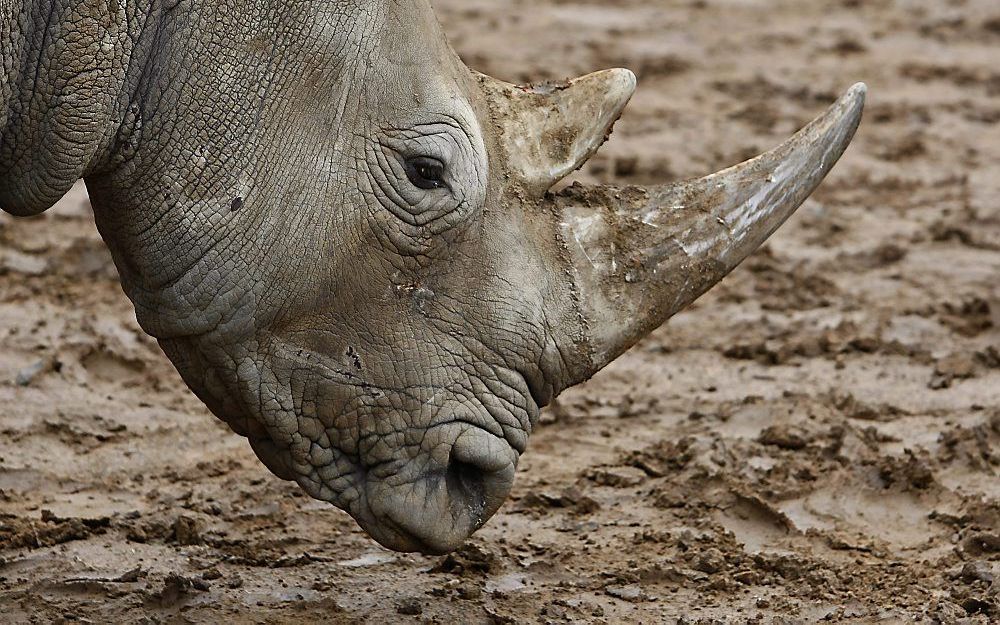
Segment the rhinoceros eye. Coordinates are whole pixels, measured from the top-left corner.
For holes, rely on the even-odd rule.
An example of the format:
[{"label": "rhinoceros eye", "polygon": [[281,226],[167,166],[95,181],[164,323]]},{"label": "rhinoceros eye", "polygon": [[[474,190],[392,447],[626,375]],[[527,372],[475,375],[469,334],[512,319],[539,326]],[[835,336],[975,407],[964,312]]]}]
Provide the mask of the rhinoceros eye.
[{"label": "rhinoceros eye", "polygon": [[445,167],[443,163],[435,158],[424,156],[405,159],[404,166],[406,174],[410,182],[418,188],[426,190],[440,188],[448,187],[444,179],[445,173]]}]

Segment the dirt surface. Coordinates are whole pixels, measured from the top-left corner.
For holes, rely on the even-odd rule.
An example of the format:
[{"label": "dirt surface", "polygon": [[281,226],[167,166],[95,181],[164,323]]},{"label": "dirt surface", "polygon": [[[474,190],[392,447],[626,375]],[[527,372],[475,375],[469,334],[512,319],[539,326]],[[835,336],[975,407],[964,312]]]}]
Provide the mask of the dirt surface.
[{"label": "dirt surface", "polygon": [[644,183],[706,174],[776,144],[860,79],[870,84],[869,109],[857,140],[830,178],[771,243],[712,292],[586,385],[566,393],[531,440],[512,497],[498,515],[460,552],[442,559],[394,554],[376,547],[348,517],[269,475],[243,441],[214,419],[186,389],[153,342],[141,334],[80,192],[38,219],[0,218],[0,608],[5,622],[494,622],[794,623],[805,622],[998,622],[1000,611],[1000,10],[995,0],[532,0],[438,0],[437,6],[458,50],[472,66],[510,80],[557,79],[619,64],[636,70],[641,88],[614,136],[579,179]]}]

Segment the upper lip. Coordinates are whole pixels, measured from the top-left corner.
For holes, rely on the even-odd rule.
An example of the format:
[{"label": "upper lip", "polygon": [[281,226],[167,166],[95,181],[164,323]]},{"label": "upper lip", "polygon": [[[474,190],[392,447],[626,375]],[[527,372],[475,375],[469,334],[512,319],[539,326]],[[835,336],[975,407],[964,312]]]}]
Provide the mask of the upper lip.
[{"label": "upper lip", "polygon": [[543,373],[539,371],[535,374],[529,374],[522,369],[513,369],[517,374],[521,376],[525,384],[529,394],[537,409],[540,410],[550,402],[552,398],[552,393]]},{"label": "upper lip", "polygon": [[[410,532],[390,517],[386,516],[379,521],[383,526],[387,527],[390,533],[395,535],[394,538],[401,539],[403,551],[417,551],[424,554],[433,555],[440,555],[450,550],[445,548],[436,547]],[[399,549],[400,544],[392,545],[392,549]]]},{"label": "upper lip", "polygon": [[426,429],[430,429],[458,423],[464,423],[500,440],[504,441],[508,445],[519,455],[523,454],[525,449],[523,444],[518,445],[507,438],[502,432],[499,434],[488,429],[482,424],[468,418],[457,416],[432,424]]}]

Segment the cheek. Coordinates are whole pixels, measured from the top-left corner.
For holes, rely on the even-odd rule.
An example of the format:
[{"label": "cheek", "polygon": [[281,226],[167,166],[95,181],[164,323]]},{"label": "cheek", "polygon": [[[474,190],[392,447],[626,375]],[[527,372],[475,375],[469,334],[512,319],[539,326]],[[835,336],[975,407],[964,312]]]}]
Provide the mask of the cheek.
[{"label": "cheek", "polygon": [[465,202],[453,203],[436,219],[427,224],[415,225],[399,218],[395,212],[387,208],[385,198],[378,189],[369,189],[365,199],[369,208],[362,235],[361,254],[370,258],[353,257],[351,262],[357,266],[378,266],[391,281],[394,288],[407,289],[421,282],[420,273],[434,263],[447,263],[456,250],[460,242],[469,238],[471,232],[481,229],[480,219],[481,207]]},{"label": "cheek", "polygon": [[489,160],[485,149],[480,138],[477,145],[470,143],[462,147],[459,157],[456,162],[453,174],[457,181],[456,191],[462,202],[472,206],[481,207],[486,205],[490,177]]}]

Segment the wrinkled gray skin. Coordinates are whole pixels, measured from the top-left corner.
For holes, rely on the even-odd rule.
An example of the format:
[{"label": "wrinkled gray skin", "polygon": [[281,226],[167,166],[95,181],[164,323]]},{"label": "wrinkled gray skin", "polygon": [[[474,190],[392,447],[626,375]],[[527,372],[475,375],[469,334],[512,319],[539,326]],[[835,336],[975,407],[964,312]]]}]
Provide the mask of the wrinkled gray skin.
[{"label": "wrinkled gray skin", "polygon": [[[439,553],[456,548],[497,510],[510,490],[517,462],[542,407],[565,388],[586,379],[725,275],[783,222],[825,175],[846,147],[860,119],[864,88],[856,87],[822,118],[773,153],[700,181],[649,189],[574,188],[554,196],[544,192],[596,151],[633,91],[634,76],[616,69],[557,86],[521,89],[472,72],[451,51],[426,0],[0,0],[0,112],[0,207],[16,215],[34,215],[53,205],[81,176],[87,181],[97,220],[143,328],[156,338],[185,380],[217,416],[246,438],[271,471],[349,512],[378,542],[397,550]],[[418,156],[440,161],[441,183],[427,190],[414,181],[411,165]]]}]

